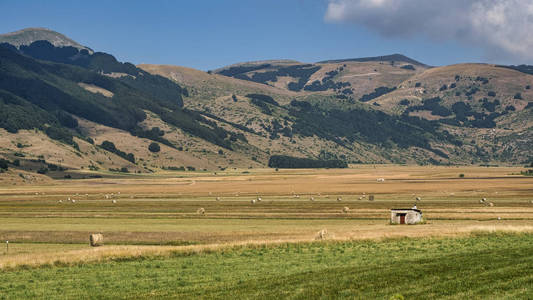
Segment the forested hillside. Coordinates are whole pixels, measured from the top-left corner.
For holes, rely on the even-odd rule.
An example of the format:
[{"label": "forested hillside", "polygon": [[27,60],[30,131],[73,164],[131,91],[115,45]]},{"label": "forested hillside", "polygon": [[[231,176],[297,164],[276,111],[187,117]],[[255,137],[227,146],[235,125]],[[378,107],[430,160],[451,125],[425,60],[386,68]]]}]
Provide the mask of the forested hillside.
[{"label": "forested hillside", "polygon": [[[276,163],[293,166],[303,162],[327,166],[329,162],[349,163],[488,164],[524,164],[532,161],[533,96],[531,66],[461,65],[433,68],[401,55],[327,61],[311,64],[283,60],[243,63],[207,72],[173,66],[135,65],[118,61],[111,55],[82,46],[62,36],[63,46],[54,45],[47,40],[30,40],[42,32],[23,31],[23,39],[0,44],[0,127],[6,132],[0,136],[8,144],[0,149],[0,158],[14,169],[16,159],[41,161],[66,169],[78,169],[148,172],[163,170],[224,169],[230,167],[258,167]],[[45,139],[54,146],[45,149],[37,147],[32,141]],[[68,164],[61,158],[64,153],[73,155]]]}]

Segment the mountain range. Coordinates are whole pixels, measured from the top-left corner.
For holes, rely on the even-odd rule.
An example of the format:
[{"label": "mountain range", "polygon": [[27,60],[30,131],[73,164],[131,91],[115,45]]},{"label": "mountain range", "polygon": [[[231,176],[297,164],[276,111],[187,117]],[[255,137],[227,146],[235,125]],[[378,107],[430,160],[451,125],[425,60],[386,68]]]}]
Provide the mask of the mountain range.
[{"label": "mountain range", "polygon": [[401,163],[461,165],[466,164],[530,164],[533,158],[533,67],[480,64],[463,64],[433,67],[399,54],[366,58],[336,59],[313,63],[305,63],[292,60],[274,60],[240,63],[205,72],[180,66],[121,63],[110,54],[95,51],[49,29],[30,28],[0,36],[0,160],[7,162],[5,180],[36,180],[43,177],[72,178],[86,177],[98,171],[103,174],[122,172],[144,173],[165,170],[223,170],[227,168],[254,168],[267,166],[273,156],[353,163]]}]

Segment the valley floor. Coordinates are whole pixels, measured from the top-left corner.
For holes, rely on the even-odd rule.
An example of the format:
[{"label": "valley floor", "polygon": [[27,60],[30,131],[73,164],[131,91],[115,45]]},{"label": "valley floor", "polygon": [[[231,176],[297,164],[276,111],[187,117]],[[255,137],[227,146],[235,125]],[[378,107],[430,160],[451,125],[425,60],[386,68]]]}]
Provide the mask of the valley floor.
[{"label": "valley floor", "polygon": [[[0,246],[0,268],[4,279],[0,284],[0,298],[146,298],[150,297],[177,298],[388,298],[397,294],[410,298],[532,298],[533,262],[530,255],[533,243],[533,178],[519,175],[522,168],[383,166],[364,165],[342,170],[234,170],[223,172],[174,172],[84,180],[53,181],[40,185],[12,185],[0,187],[0,241],[10,240],[9,249]],[[389,225],[390,209],[409,207],[416,203],[423,212],[425,224],[410,226]],[[103,233],[106,246],[93,248],[87,244],[90,233]],[[317,232],[327,229],[326,241],[317,241]]]}]

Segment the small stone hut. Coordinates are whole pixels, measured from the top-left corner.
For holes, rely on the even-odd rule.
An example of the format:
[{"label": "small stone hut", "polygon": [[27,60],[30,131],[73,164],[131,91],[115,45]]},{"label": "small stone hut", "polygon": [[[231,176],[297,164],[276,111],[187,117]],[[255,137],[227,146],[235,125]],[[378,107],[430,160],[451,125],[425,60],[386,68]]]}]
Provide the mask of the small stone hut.
[{"label": "small stone hut", "polygon": [[391,224],[416,224],[421,222],[422,220],[422,212],[419,210],[415,208],[410,208],[408,209],[391,209],[391,221],[390,219]]}]

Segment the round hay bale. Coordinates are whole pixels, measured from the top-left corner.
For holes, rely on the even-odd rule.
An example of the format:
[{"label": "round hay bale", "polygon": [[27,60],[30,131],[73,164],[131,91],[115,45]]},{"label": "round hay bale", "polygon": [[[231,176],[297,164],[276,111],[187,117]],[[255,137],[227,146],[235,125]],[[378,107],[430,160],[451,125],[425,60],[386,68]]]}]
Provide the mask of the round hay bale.
[{"label": "round hay bale", "polygon": [[60,200],[57,202],[61,203],[64,201]]},{"label": "round hay bale", "polygon": [[338,196],[340,197],[337,197],[337,201],[339,202],[342,201],[342,197]]},{"label": "round hay bale", "polygon": [[362,200],[363,198],[364,197],[359,197],[358,200]]},{"label": "round hay bale", "polygon": [[200,215],[204,215],[205,213],[205,209],[204,208],[200,208],[195,212]]},{"label": "round hay bale", "polygon": [[94,247],[102,246],[104,242],[103,238],[103,234],[91,234],[90,237],[90,244],[93,248]]},{"label": "round hay bale", "polygon": [[491,202],[487,205],[489,205],[489,207],[494,207],[494,203]]},{"label": "round hay bale", "polygon": [[350,210],[350,208],[348,207],[343,207],[342,212],[344,213],[348,213]]},{"label": "round hay bale", "polygon": [[310,199],[310,201],[315,201],[315,198],[311,196]]},{"label": "round hay bale", "polygon": [[416,197],[416,201],[421,201],[421,197]]},{"label": "round hay bale", "polygon": [[74,199],[72,199],[72,203],[76,203],[76,200]]},{"label": "round hay bale", "polygon": [[113,204],[116,204],[117,202],[114,198],[112,201]]},{"label": "round hay bale", "polygon": [[257,197],[257,201],[260,202],[262,201],[262,198],[261,197]]},{"label": "round hay bale", "polygon": [[220,201],[222,199],[220,197],[216,197],[216,201]]},{"label": "round hay bale", "polygon": [[256,202],[255,198],[254,200],[253,198],[251,201],[251,204],[255,204]]},{"label": "round hay bale", "polygon": [[317,235],[315,239],[318,240],[322,240],[326,239],[328,234],[327,229],[324,229],[320,230],[317,234]]}]

